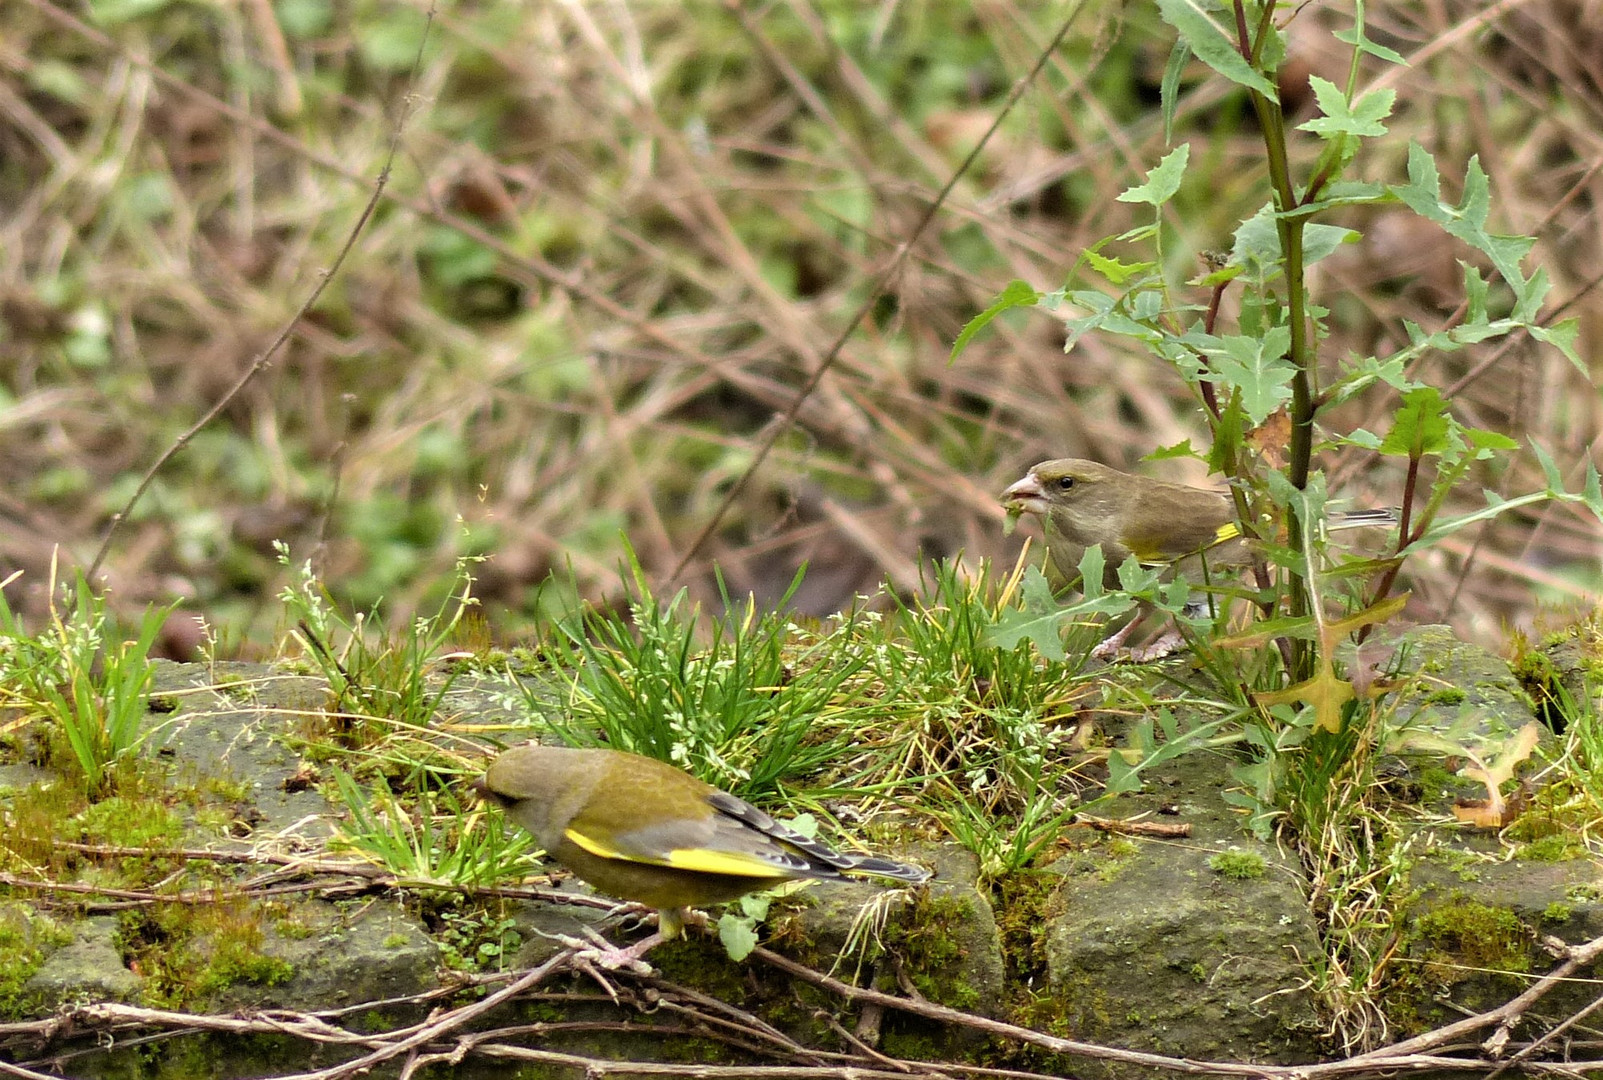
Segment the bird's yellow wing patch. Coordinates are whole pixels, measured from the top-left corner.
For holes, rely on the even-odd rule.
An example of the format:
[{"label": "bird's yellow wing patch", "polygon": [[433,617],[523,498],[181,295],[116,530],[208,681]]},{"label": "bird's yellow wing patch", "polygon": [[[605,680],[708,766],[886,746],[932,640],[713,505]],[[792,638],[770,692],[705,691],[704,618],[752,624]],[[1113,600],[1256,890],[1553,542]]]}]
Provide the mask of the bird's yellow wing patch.
[{"label": "bird's yellow wing patch", "polygon": [[667,864],[676,868],[712,873],[760,878],[786,877],[783,868],[755,856],[707,849],[681,849],[667,853]]},{"label": "bird's yellow wing patch", "polygon": [[590,836],[569,828],[564,835],[580,848],[597,857],[664,866],[698,872],[757,878],[770,878],[786,876],[783,868],[755,856],[736,852],[724,852],[701,848],[690,848],[670,850],[659,857],[650,857],[621,851]]},{"label": "bird's yellow wing patch", "polygon": [[1132,553],[1142,563],[1149,566],[1160,566],[1206,550],[1241,536],[1239,525],[1232,521],[1219,526],[1211,537],[1196,548],[1177,553],[1158,546],[1138,544],[1132,545]]}]

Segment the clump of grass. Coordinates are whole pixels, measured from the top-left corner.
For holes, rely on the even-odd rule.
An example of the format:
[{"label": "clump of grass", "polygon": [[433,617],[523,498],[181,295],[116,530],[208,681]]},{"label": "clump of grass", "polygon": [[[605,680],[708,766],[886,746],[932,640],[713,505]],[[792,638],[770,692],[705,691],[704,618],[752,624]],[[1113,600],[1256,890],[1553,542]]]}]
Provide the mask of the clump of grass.
[{"label": "clump of grass", "polygon": [[146,609],[134,638],[123,638],[103,595],[95,593],[80,575],[61,601],[56,598],[52,572],[49,619],[41,634],[30,635],[0,593],[0,701],[18,706],[50,723],[66,746],[89,797],[99,798],[111,793],[116,767],[131,758],[153,733],[146,724],[149,689],[153,676],[149,652],[173,606]]},{"label": "clump of grass", "polygon": [[[848,646],[860,624],[850,615],[831,633],[807,629],[777,610],[759,611],[755,599],[730,604],[726,617],[705,617],[682,589],[665,603],[654,595],[636,563],[627,617],[595,610],[559,619],[544,647],[545,676],[524,683],[527,708],[568,745],[607,747],[642,754],[680,766],[711,784],[750,797],[773,793],[782,782],[811,774],[840,754],[856,702],[849,697],[851,681],[867,661]],[[560,707],[545,695],[550,680],[561,686]]]},{"label": "clump of grass", "polygon": [[1377,808],[1377,782],[1373,774],[1374,728],[1384,717],[1379,707],[1369,704],[1354,710],[1340,733],[1314,731],[1302,745],[1296,768],[1284,768],[1281,798],[1288,810],[1281,823],[1296,840],[1306,876],[1306,885],[1323,949],[1304,959],[1311,969],[1312,987],[1333,1037],[1347,1050],[1378,1045],[1388,1037],[1389,1024],[1384,1005],[1385,991],[1394,979],[1392,964],[1403,932],[1398,910],[1407,887],[1412,847],[1395,821]]},{"label": "clump of grass", "polygon": [[[454,633],[476,603],[472,593],[471,559],[458,561],[454,588],[435,613],[409,620],[401,630],[391,632],[379,617],[378,608],[347,618],[341,614],[307,560],[298,568],[296,586],[284,588],[279,598],[298,625],[296,634],[304,650],[330,685],[332,733],[347,747],[367,745],[390,726],[425,727],[433,720],[460,669],[440,665]],[[275,542],[282,566],[290,567],[288,547]]]},{"label": "clump of grass", "polygon": [[365,790],[345,771],[335,771],[335,792],[347,815],[330,847],[351,851],[393,872],[402,887],[478,885],[534,871],[532,838],[523,830],[508,828],[502,815],[467,810],[450,788],[413,790],[403,802],[380,781]]},{"label": "clump of grass", "polygon": [[971,577],[951,563],[930,565],[925,593],[897,604],[874,640],[872,677],[885,690],[884,716],[869,739],[860,771],[865,783],[904,786],[935,807],[945,829],[980,858],[982,879],[990,881],[1022,868],[1059,834],[1060,827],[1084,802],[1071,777],[1080,727],[1075,720],[1089,687],[1073,665],[1050,661],[1025,642],[1006,648],[993,644],[993,631],[1014,603],[1019,573],[994,582],[989,562],[983,562]]}]

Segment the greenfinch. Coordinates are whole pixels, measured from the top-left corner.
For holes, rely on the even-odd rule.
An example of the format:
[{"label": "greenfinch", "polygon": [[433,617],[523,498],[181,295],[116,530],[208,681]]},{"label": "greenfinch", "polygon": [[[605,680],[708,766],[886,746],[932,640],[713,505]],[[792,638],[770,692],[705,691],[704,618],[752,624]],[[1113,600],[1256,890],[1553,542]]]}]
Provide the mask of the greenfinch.
[{"label": "greenfinch", "polygon": [[781,824],[756,807],[657,759],[612,750],[550,747],[530,743],[505,751],[473,787],[534,836],[552,858],[601,892],[659,909],[659,940],[679,936],[686,908],[715,904],[799,878],[838,880],[853,872],[917,884],[932,876],[924,869],[872,856],[846,855]]},{"label": "greenfinch", "polygon": [[[1002,493],[1002,502],[1011,514],[1031,513],[1041,517],[1046,540],[1048,578],[1058,587],[1078,578],[1080,561],[1090,547],[1099,543],[1105,558],[1104,587],[1118,588],[1118,568],[1133,555],[1140,563],[1199,581],[1207,573],[1240,568],[1251,563],[1251,551],[1236,520],[1233,501],[1224,493],[1126,473],[1086,459],[1057,459],[1039,463]],[[1331,514],[1327,525],[1333,529],[1396,524],[1396,511],[1382,509]],[[1091,655],[1099,660],[1113,658],[1140,620],[1145,611],[1097,647]],[[1155,659],[1172,651],[1181,639],[1175,632],[1130,656],[1137,661]]]}]

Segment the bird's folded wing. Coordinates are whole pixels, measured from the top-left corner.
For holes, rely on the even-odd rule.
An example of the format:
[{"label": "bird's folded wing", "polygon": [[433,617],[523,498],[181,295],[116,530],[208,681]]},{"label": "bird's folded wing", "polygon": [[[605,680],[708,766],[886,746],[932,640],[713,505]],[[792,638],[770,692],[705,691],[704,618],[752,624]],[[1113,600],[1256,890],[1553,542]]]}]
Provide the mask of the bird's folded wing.
[{"label": "bird's folded wing", "polygon": [[1131,551],[1140,562],[1147,566],[1162,565],[1203,552],[1215,546],[1234,539],[1241,535],[1240,528],[1236,522],[1230,521],[1215,527],[1178,527],[1163,534],[1149,537],[1131,537],[1128,541]]},{"label": "bird's folded wing", "polygon": [[819,872],[806,858],[779,845],[763,833],[742,822],[715,812],[704,818],[662,822],[618,833],[586,828],[582,822],[571,823],[565,834],[572,843],[598,857],[701,872],[758,878],[813,876]]}]

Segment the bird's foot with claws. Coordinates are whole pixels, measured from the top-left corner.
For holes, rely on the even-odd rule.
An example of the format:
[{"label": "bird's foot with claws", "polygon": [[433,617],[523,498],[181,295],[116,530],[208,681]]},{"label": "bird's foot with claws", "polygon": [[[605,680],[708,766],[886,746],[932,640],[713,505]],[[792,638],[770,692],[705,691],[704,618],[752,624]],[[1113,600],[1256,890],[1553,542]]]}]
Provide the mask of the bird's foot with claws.
[{"label": "bird's foot with claws", "polygon": [[655,933],[626,948],[613,945],[593,929],[586,926],[582,931],[586,940],[559,934],[556,939],[575,952],[574,961],[580,964],[592,964],[606,971],[625,971],[635,974],[646,975],[652,972],[651,965],[644,959],[644,955],[665,940],[661,933]]}]

